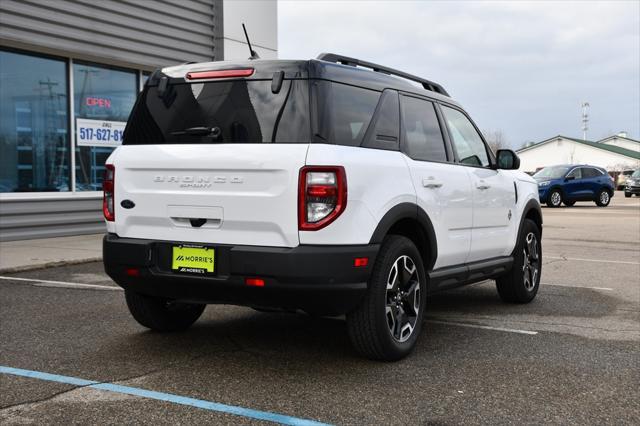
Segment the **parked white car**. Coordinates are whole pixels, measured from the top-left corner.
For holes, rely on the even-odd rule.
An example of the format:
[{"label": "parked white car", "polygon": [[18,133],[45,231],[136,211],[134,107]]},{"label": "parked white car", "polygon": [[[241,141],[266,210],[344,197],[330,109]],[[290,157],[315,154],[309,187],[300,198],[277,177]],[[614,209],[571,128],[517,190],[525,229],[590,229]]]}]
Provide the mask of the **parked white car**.
[{"label": "parked white car", "polygon": [[301,310],[322,315],[346,314],[348,331],[356,350],[372,359],[397,360],[411,353],[422,328],[427,294],[487,279],[496,279],[499,295],[507,302],[529,303],[535,297],[540,283],[542,218],[536,181],[518,170],[519,160],[514,152],[500,149],[495,156],[468,115],[439,84],[389,68],[332,54],[322,54],[318,59],[301,61],[266,60],[188,64],[157,70],[148,80],[134,107],[124,134],[124,143],[109,157],[104,182],[104,212],[109,233],[104,237],[104,263],[107,273],[124,289],[129,309],[138,323],[158,331],[184,330],[199,318],[206,304],[228,303],[263,309]]}]

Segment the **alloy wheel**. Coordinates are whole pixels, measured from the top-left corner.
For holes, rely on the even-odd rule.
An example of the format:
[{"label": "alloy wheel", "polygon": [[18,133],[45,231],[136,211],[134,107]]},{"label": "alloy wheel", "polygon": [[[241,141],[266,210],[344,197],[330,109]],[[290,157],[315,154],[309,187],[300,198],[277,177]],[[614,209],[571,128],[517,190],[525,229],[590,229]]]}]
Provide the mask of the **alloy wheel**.
[{"label": "alloy wheel", "polygon": [[537,238],[533,232],[529,232],[525,239],[525,244],[523,250],[524,261],[523,262],[523,278],[524,286],[527,291],[532,291],[535,287],[537,281],[539,270],[539,263],[540,261],[538,253],[538,245]]},{"label": "alloy wheel", "polygon": [[559,206],[561,202],[561,197],[560,193],[556,191],[551,194],[551,201],[554,206]]},{"label": "alloy wheel", "polygon": [[385,313],[388,326],[392,336],[397,342],[404,342],[410,338],[415,328],[419,313],[421,300],[421,290],[420,281],[416,266],[413,260],[407,255],[398,257],[391,268],[387,281],[386,292],[386,300]]},{"label": "alloy wheel", "polygon": [[607,204],[609,200],[609,196],[608,192],[604,191],[602,191],[600,195],[600,200],[601,204],[605,205]]}]

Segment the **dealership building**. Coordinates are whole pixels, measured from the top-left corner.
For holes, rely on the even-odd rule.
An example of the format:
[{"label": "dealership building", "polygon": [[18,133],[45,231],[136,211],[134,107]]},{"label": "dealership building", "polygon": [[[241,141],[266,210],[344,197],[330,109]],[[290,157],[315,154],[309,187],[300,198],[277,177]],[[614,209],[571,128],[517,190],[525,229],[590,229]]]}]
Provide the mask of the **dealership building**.
[{"label": "dealership building", "polygon": [[634,170],[640,167],[640,141],[630,138],[625,132],[621,132],[597,141],[591,141],[558,135],[536,143],[531,143],[517,152],[520,159],[520,170],[530,173],[536,172],[544,167],[563,164],[587,164],[601,167],[613,175],[626,170]]},{"label": "dealership building", "polygon": [[[105,160],[120,142],[120,136],[138,93],[151,72],[157,68],[181,63],[247,59],[249,54],[241,24],[245,22],[254,49],[263,58],[277,58],[277,0],[55,0],[1,0],[0,5],[0,241],[104,232],[101,210],[101,183]],[[108,139],[100,130],[109,128]]]}]

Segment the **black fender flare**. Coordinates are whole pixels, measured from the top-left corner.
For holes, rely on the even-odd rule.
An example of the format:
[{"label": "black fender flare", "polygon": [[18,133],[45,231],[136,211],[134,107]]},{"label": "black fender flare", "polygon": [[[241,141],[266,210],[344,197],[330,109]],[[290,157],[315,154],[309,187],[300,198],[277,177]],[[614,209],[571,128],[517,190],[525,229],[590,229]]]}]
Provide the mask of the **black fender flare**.
[{"label": "black fender flare", "polygon": [[433,267],[437,258],[437,239],[433,225],[428,215],[422,208],[415,204],[411,203],[400,203],[388,210],[379,222],[370,240],[370,244],[380,244],[391,228],[394,224],[403,219],[411,219],[416,220],[423,230],[426,236],[429,253],[424,253],[423,257],[429,261],[425,261],[425,270],[430,271]]},{"label": "black fender flare", "polygon": [[519,238],[521,234],[522,229],[525,220],[530,212],[530,211],[535,210],[538,214],[540,218],[540,234],[542,237],[542,228],[543,220],[542,209],[538,200],[536,199],[530,199],[524,206],[522,215],[520,219],[518,230],[517,238]]}]

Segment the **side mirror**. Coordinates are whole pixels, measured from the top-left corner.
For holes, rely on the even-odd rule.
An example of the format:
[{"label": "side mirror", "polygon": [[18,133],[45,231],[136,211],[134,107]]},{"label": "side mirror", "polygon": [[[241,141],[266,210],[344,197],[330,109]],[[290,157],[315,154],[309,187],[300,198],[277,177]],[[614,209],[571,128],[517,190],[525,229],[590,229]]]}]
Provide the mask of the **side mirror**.
[{"label": "side mirror", "polygon": [[499,149],[496,154],[497,165],[496,169],[515,170],[520,167],[520,159],[514,151],[507,149]]},{"label": "side mirror", "polygon": [[573,180],[577,179],[576,178],[575,176],[569,176],[565,177],[564,181],[567,182]]}]

